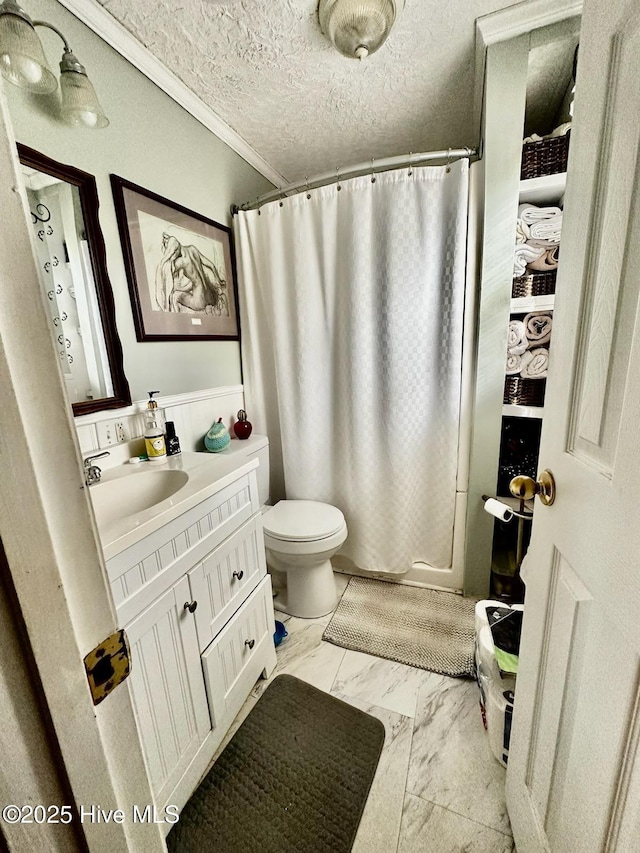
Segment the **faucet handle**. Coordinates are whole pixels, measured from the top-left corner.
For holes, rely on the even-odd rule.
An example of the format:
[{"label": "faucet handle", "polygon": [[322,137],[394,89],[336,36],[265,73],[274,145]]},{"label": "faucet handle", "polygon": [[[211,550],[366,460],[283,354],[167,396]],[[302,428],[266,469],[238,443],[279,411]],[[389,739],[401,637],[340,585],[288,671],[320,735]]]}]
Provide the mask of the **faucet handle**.
[{"label": "faucet handle", "polygon": [[94,459],[95,460],[106,457],[110,455],[110,451],[102,451],[102,452],[88,456],[83,459],[83,467],[88,468]]}]

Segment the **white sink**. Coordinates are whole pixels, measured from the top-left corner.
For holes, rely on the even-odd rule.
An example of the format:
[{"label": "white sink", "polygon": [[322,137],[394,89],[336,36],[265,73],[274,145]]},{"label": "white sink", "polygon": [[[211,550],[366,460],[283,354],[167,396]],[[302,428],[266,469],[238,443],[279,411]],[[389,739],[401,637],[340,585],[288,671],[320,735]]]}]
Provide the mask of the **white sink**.
[{"label": "white sink", "polygon": [[245,454],[226,450],[216,454],[206,453],[184,452],[157,466],[145,461],[137,465],[123,464],[102,471],[102,481],[87,488],[92,502],[105,559],[109,559],[161,527],[237,479],[239,472],[248,472],[258,467],[257,459],[247,460]]},{"label": "white sink", "polygon": [[96,517],[99,527],[108,526],[118,521],[135,515],[149,509],[173,496],[189,482],[189,474],[182,470],[148,470],[138,472],[133,476],[103,481],[90,487],[90,493]]}]

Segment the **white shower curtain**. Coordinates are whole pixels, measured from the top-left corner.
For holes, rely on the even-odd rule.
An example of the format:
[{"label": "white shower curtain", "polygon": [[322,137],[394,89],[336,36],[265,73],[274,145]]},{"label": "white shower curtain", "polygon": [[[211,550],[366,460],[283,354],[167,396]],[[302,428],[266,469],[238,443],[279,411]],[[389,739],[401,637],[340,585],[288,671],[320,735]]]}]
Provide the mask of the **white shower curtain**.
[{"label": "white shower curtain", "polygon": [[462,160],[450,166],[407,169],[348,180],[263,206],[260,211],[239,212],[235,222],[240,288],[243,366],[247,408],[256,430],[270,436],[272,498],[309,499],[332,503],[344,512],[350,533],[341,553],[362,569],[403,574],[418,560],[440,569],[451,566],[459,431],[468,180],[468,161]]}]

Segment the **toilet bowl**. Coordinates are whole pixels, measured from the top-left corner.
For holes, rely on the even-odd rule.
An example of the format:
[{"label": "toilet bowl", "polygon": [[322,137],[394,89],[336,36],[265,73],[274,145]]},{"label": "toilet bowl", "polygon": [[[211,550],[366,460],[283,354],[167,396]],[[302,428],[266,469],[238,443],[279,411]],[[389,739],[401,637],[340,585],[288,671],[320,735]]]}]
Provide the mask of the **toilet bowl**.
[{"label": "toilet bowl", "polygon": [[347,538],[347,526],[342,512],[335,507],[324,503],[306,500],[282,500],[263,514],[264,537],[268,567],[286,573],[286,591],[277,595],[274,604],[277,609],[294,616],[314,618],[326,615],[334,609],[337,603],[337,593],[330,559],[338,550]]}]

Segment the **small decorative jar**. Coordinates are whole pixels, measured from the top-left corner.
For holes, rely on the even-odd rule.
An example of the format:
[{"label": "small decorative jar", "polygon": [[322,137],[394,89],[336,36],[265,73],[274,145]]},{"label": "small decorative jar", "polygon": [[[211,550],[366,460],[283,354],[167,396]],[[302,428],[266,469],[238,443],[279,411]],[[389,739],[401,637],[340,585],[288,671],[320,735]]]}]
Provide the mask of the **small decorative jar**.
[{"label": "small decorative jar", "polygon": [[252,431],[252,424],[247,419],[246,411],[242,409],[237,412],[237,421],[234,423],[233,428],[235,434],[238,439],[248,439]]}]

